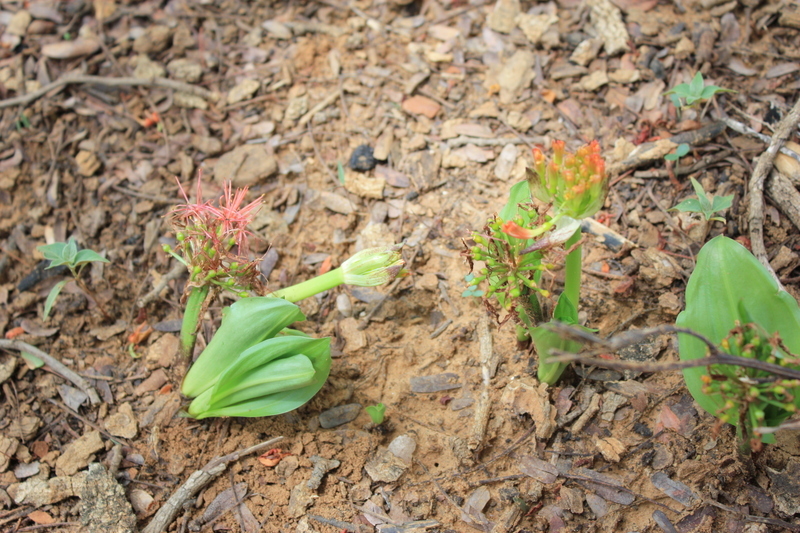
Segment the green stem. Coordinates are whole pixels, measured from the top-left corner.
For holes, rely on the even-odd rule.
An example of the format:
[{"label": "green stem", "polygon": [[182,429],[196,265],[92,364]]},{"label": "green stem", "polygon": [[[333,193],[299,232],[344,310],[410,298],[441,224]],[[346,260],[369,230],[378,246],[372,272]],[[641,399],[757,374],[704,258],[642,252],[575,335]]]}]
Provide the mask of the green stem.
[{"label": "green stem", "polygon": [[180,347],[182,355],[188,358],[192,357],[197,335],[199,320],[204,308],[204,303],[210,289],[209,285],[197,287],[191,287],[189,295],[187,299],[180,335]]},{"label": "green stem", "polygon": [[[579,305],[580,289],[581,284],[582,246],[575,246],[574,250],[567,255],[565,262],[565,284],[564,293],[577,310]],[[574,234],[566,241],[565,248],[569,249],[581,240],[581,230],[579,227]]]},{"label": "green stem", "polygon": [[341,267],[301,283],[273,292],[271,296],[285,299],[293,303],[304,299],[338,286],[344,283],[344,273]]}]

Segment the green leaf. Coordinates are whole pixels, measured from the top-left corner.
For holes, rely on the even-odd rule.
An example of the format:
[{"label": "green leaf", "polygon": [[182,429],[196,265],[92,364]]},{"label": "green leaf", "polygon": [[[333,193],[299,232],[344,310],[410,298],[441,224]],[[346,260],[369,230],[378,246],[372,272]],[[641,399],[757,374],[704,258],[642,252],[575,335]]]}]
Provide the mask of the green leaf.
[{"label": "green leaf", "polygon": [[731,89],[727,89],[714,85],[710,85],[705,87],[700,94],[700,100],[707,100],[711,98],[718,93],[732,93],[737,92]]},{"label": "green leaf", "polygon": [[78,251],[77,244],[74,238],[70,238],[67,242],[62,252],[62,259],[66,260],[70,264],[74,265],[75,261]]},{"label": "green leaf", "polygon": [[247,349],[264,340],[273,337],[284,328],[295,322],[304,320],[306,318],[297,306],[283,299],[271,297],[250,297],[237,301],[224,311],[221,326],[204,350],[189,370],[184,378],[181,390],[185,396],[192,398],[211,388],[217,381],[221,373]]},{"label": "green leaf", "polygon": [[671,210],[675,210],[683,212],[689,212],[702,213],[702,207],[699,200],[695,198],[689,198],[684,200],[675,206],[669,209]]},{"label": "green leaf", "polygon": [[705,214],[707,219],[710,215],[712,204],[707,195],[703,187],[695,178],[691,177],[690,180],[693,187],[700,203],[702,212]]},{"label": "green leaf", "polygon": [[509,199],[499,214],[499,217],[505,221],[511,220],[519,214],[526,215],[527,211],[519,209],[519,204],[529,203],[532,201],[530,189],[527,180],[523,180],[512,186],[509,192]]},{"label": "green leaf", "polygon": [[21,350],[20,355],[22,357],[26,364],[31,370],[43,367],[45,363],[42,359],[35,355]]},{"label": "green leaf", "polygon": [[713,199],[711,211],[714,213],[718,212],[723,211],[731,207],[734,195],[729,195],[727,196],[715,196]]},{"label": "green leaf", "polygon": [[[718,236],[707,243],[698,254],[697,263],[686,287],[686,309],[679,314],[676,323],[679,327],[689,328],[703,335],[716,344],[726,337],[741,317],[740,306],[745,306],[748,316],[769,334],[778,333],[787,349],[793,353],[800,353],[800,309],[796,301],[786,292],[781,290],[770,274],[749,251],[735,241],[723,236]],[[708,373],[706,368],[700,367],[683,370],[688,389],[700,406],[716,417],[724,405],[719,393],[707,394],[703,392],[702,376]],[[693,360],[707,356],[706,346],[697,338],[680,333],[679,338],[680,360]],[[738,420],[734,413],[732,421]],[[800,398],[795,398],[796,403],[800,403]]]},{"label": "green leaf", "polygon": [[52,244],[38,246],[37,249],[43,255],[45,259],[51,261],[51,264],[46,268],[52,268],[66,263],[63,258],[64,256],[64,251],[68,243],[61,242],[57,242]]},{"label": "green leaf", "polygon": [[340,182],[343,186],[345,183],[345,172],[343,167],[341,163],[337,161],[337,175]]},{"label": "green leaf", "polygon": [[74,259],[75,266],[79,266],[79,265],[97,261],[98,262],[109,263],[109,260],[102,256],[98,253],[93,250],[89,249],[83,249],[78,251]]},{"label": "green leaf", "polygon": [[[552,385],[556,383],[568,365],[567,363],[548,363],[552,350],[557,350],[576,353],[583,347],[581,343],[565,338],[545,325],[531,329],[531,335],[539,360],[537,375],[539,381]],[[557,305],[553,312],[553,322],[559,321],[569,325],[578,325],[578,319],[577,308],[563,292],[559,297]]]},{"label": "green leaf", "polygon": [[379,425],[383,422],[385,418],[385,413],[386,407],[383,403],[379,403],[375,405],[366,406],[365,410],[374,424]]},{"label": "green leaf", "polygon": [[689,94],[695,97],[699,97],[702,93],[704,85],[704,80],[701,72],[698,71],[692,80],[689,84]]},{"label": "green leaf", "polygon": [[72,279],[65,279],[60,281],[52,288],[47,297],[44,306],[43,319],[47,319],[54,304],[58,296],[64,287]]}]

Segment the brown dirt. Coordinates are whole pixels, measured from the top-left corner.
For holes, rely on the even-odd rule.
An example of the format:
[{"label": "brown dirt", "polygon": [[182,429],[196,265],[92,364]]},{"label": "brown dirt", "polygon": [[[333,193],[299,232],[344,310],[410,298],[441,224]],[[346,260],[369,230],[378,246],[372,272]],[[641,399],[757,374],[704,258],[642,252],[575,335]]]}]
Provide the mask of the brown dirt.
[{"label": "brown dirt", "polygon": [[[517,348],[511,324],[489,329],[498,371],[484,386],[480,338],[484,308],[477,298],[461,296],[468,268],[460,255],[463,239],[503,205],[508,188],[520,178],[531,147],[564,138],[570,145],[598,138],[609,161],[616,142],[662,139],[712,120],[691,110],[678,119],[663,92],[700,71],[717,85],[738,91],[710,105],[763,132],[772,113],[785,114],[800,89],[796,2],[661,2],[621,0],[625,49],[611,56],[602,50],[581,69],[568,61],[577,44],[595,34],[590,9],[570,0],[546,5],[522,2],[522,12],[558,14],[536,44],[516,27],[509,36],[488,30],[494,3],[418,1],[303,2],[145,2],[99,0],[53,4],[50,13],[38,12],[17,43],[0,49],[0,96],[11,98],[72,73],[124,78],[150,60],[163,66],[183,57],[202,70],[191,83],[220,96],[194,96],[203,110],[190,107],[170,88],[70,84],[26,104],[3,108],[0,123],[0,331],[25,330],[17,339],[36,345],[91,381],[104,402],[68,409],[75,390],[47,368],[29,369],[20,361],[2,384],[0,439],[7,465],[0,457],[0,530],[19,531],[39,523],[54,532],[80,529],[79,494],[37,505],[12,501],[20,482],[61,476],[58,460],[78,438],[100,428],[103,448],[89,451],[77,471],[93,460],[111,467],[114,442],[122,443],[118,479],[143,526],[179,485],[208,460],[280,435],[290,455],[272,469],[250,456],[235,463],[187,506],[168,531],[182,531],[233,483],[247,483],[246,505],[263,531],[381,531],[669,531],[782,531],[799,520],[776,476],[799,466],[796,431],[751,459],[738,455],[734,432],[694,405],[678,373],[627,376],[569,371],[557,387],[537,393],[535,355]],[[141,309],[136,304],[172,267],[160,245],[172,236],[164,216],[180,199],[174,177],[188,183],[202,167],[207,198],[219,194],[222,179],[248,180],[242,168],[224,176],[217,160],[249,140],[264,140],[249,180],[252,198],[264,194],[256,253],[273,247],[280,259],[267,278],[272,289],[310,278],[329,254],[334,265],[368,243],[412,241],[404,251],[412,275],[400,282],[362,334],[352,326],[369,311],[373,290],[342,288],[303,302],[305,332],[332,336],[336,355],[330,381],[309,404],[287,415],[261,419],[192,420],[178,416],[182,365],[175,358],[175,321],[181,319],[182,276]],[[687,176],[649,175],[667,167],[660,162],[615,177],[602,217],[607,226],[637,244],[619,252],[586,238],[581,318],[603,335],[674,322],[702,238],[691,219],[665,210],[691,194]],[[730,149],[727,157],[693,174],[713,194],[735,194],[733,207],[710,234],[746,235],[746,184],[763,144],[730,131],[691,152],[683,164]],[[60,275],[17,289],[42,259],[35,246],[72,237],[111,260],[83,275],[110,317],[79,289],[68,283],[48,320],[42,321],[43,302]],[[777,271],[796,295],[798,229],[768,204],[765,239],[772,258],[784,246],[789,254]],[[385,456],[383,449],[401,434],[416,441],[413,461],[396,481],[373,481],[364,466]],[[375,429],[365,413],[337,428],[321,429],[318,414],[337,405],[386,403],[387,422]],[[376,146],[389,131],[393,135],[386,167],[359,174],[346,167],[352,151],[361,144]],[[65,59],[44,58],[47,43],[73,43],[77,35],[104,42],[98,51]],[[432,393],[412,393],[410,377],[455,373],[458,388]],[[133,437],[111,439],[104,427],[128,403],[139,425]],[[531,456],[559,467],[557,480],[540,484],[521,466]],[[664,337],[638,347],[648,359],[676,360],[674,339]],[[243,510],[227,512],[211,526],[217,530],[256,531]],[[520,140],[517,165],[501,180],[494,169],[503,145]],[[634,500],[620,503],[586,478],[599,473],[632,492]],[[316,456],[340,461],[315,489],[305,489]],[[682,502],[656,488],[660,474],[688,486],[695,496]],[[480,134],[466,150],[452,141],[459,121]],[[211,338],[226,298],[210,307],[200,338]],[[515,52],[533,60],[524,70],[499,71]],[[239,103],[226,99],[244,79],[259,82]],[[335,305],[337,294],[349,294],[355,318],[345,319]],[[133,346],[129,337],[143,323],[155,331]],[[8,24],[19,3],[2,3],[0,25]],[[463,506],[488,494],[488,502],[465,515]],[[547,433],[546,406],[557,410],[556,425]],[[611,78],[598,88],[586,84],[593,73]],[[578,419],[598,394],[599,413]],[[481,395],[488,397],[488,422],[482,431]],[[161,118],[157,126],[142,123],[155,110]],[[346,168],[345,185],[337,179],[337,162]]]}]

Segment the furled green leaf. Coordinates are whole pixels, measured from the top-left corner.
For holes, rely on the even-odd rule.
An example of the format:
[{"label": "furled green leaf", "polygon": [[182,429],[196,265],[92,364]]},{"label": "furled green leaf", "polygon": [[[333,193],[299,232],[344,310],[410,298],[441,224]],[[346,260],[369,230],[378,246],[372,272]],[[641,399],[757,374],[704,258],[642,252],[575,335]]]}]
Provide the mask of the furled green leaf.
[{"label": "furled green leaf", "polygon": [[[569,364],[563,363],[549,363],[548,360],[551,355],[552,350],[557,350],[576,353],[581,349],[581,343],[568,339],[548,328],[547,324],[535,328],[530,332],[539,360],[539,364],[537,374],[539,381],[554,385]],[[553,312],[553,322],[558,321],[570,325],[578,325],[578,316],[577,309],[567,297],[562,293]]]},{"label": "furled green leaf", "polygon": [[505,221],[511,220],[520,214],[525,218],[527,211],[519,209],[519,204],[529,203],[532,202],[530,188],[527,180],[523,180],[512,186],[509,192],[509,199],[498,215]]},{"label": "furled green leaf", "polygon": [[698,198],[703,213],[710,213],[711,208],[712,204],[707,195],[703,187],[696,179],[692,177],[690,181],[695,192]]},{"label": "furled green leaf", "polygon": [[65,285],[72,280],[68,279],[65,279],[60,281],[52,288],[45,301],[43,315],[43,319],[47,319],[58,296],[62,290]]},{"label": "furled green leaf", "polygon": [[209,343],[187,373],[184,379],[181,390],[184,395],[191,398],[195,397],[215,384],[224,370],[246,350],[257,343],[274,336],[284,328],[295,322],[304,320],[305,317],[297,306],[283,299],[271,297],[250,297],[237,301],[224,311],[221,325]]},{"label": "furled green leaf", "polygon": [[689,94],[693,96],[700,96],[702,93],[704,85],[704,80],[701,72],[698,71],[692,80],[689,84]]},{"label": "furled green leaf", "polygon": [[[686,309],[678,315],[677,326],[691,329],[703,335],[716,345],[728,335],[741,315],[741,308],[745,309],[754,322],[770,334],[779,333],[784,344],[792,353],[800,353],[800,309],[796,301],[786,292],[780,289],[770,274],[749,251],[735,241],[723,236],[718,236],[707,243],[698,254],[697,263],[686,287]],[[701,376],[708,374],[705,367],[687,369],[683,371],[687,387],[697,402],[710,413],[716,415],[720,413],[723,403],[719,394],[704,394]],[[685,360],[699,359],[707,355],[706,346],[699,339],[682,333],[679,337],[680,359]]]}]

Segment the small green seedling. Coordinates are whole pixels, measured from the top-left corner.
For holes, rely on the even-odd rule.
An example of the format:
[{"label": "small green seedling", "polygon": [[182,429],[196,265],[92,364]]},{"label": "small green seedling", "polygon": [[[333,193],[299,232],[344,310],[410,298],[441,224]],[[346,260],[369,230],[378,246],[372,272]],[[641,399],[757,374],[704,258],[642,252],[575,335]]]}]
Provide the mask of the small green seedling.
[{"label": "small green seedling", "polygon": [[719,221],[725,223],[725,218],[720,216],[714,216],[715,213],[719,213],[731,207],[733,195],[723,196],[718,196],[708,195],[701,184],[693,178],[690,178],[691,183],[697,195],[697,198],[687,198],[671,209],[683,212],[692,212],[702,214],[706,221]]},{"label": "small green seedling", "polygon": [[702,101],[708,100],[718,93],[725,92],[735,92],[735,91],[714,85],[705,86],[703,76],[698,71],[690,83],[682,83],[676,86],[671,90],[664,94],[669,96],[676,108],[685,108],[690,107]]},{"label": "small green seedling", "polygon": [[690,146],[685,143],[680,143],[677,147],[675,152],[668,154],[664,156],[665,160],[670,161],[677,161],[681,158],[688,154],[690,150]]},{"label": "small green seedling", "polygon": [[[40,246],[36,248],[43,254],[44,258],[51,261],[47,269],[62,265],[67,266],[76,282],[85,292],[91,293],[82,281],[80,276],[85,266],[92,262],[110,262],[106,259],[91,249],[78,250],[75,238],[70,238],[66,243],[61,242]],[[48,317],[54,303],[62,289],[71,280],[67,279],[59,282],[52,288],[45,302],[44,311],[44,320]]]},{"label": "small green seedling", "polygon": [[378,403],[378,404],[365,407],[365,410],[374,424],[378,425],[382,424],[385,418],[385,414],[386,406],[382,403]]}]

